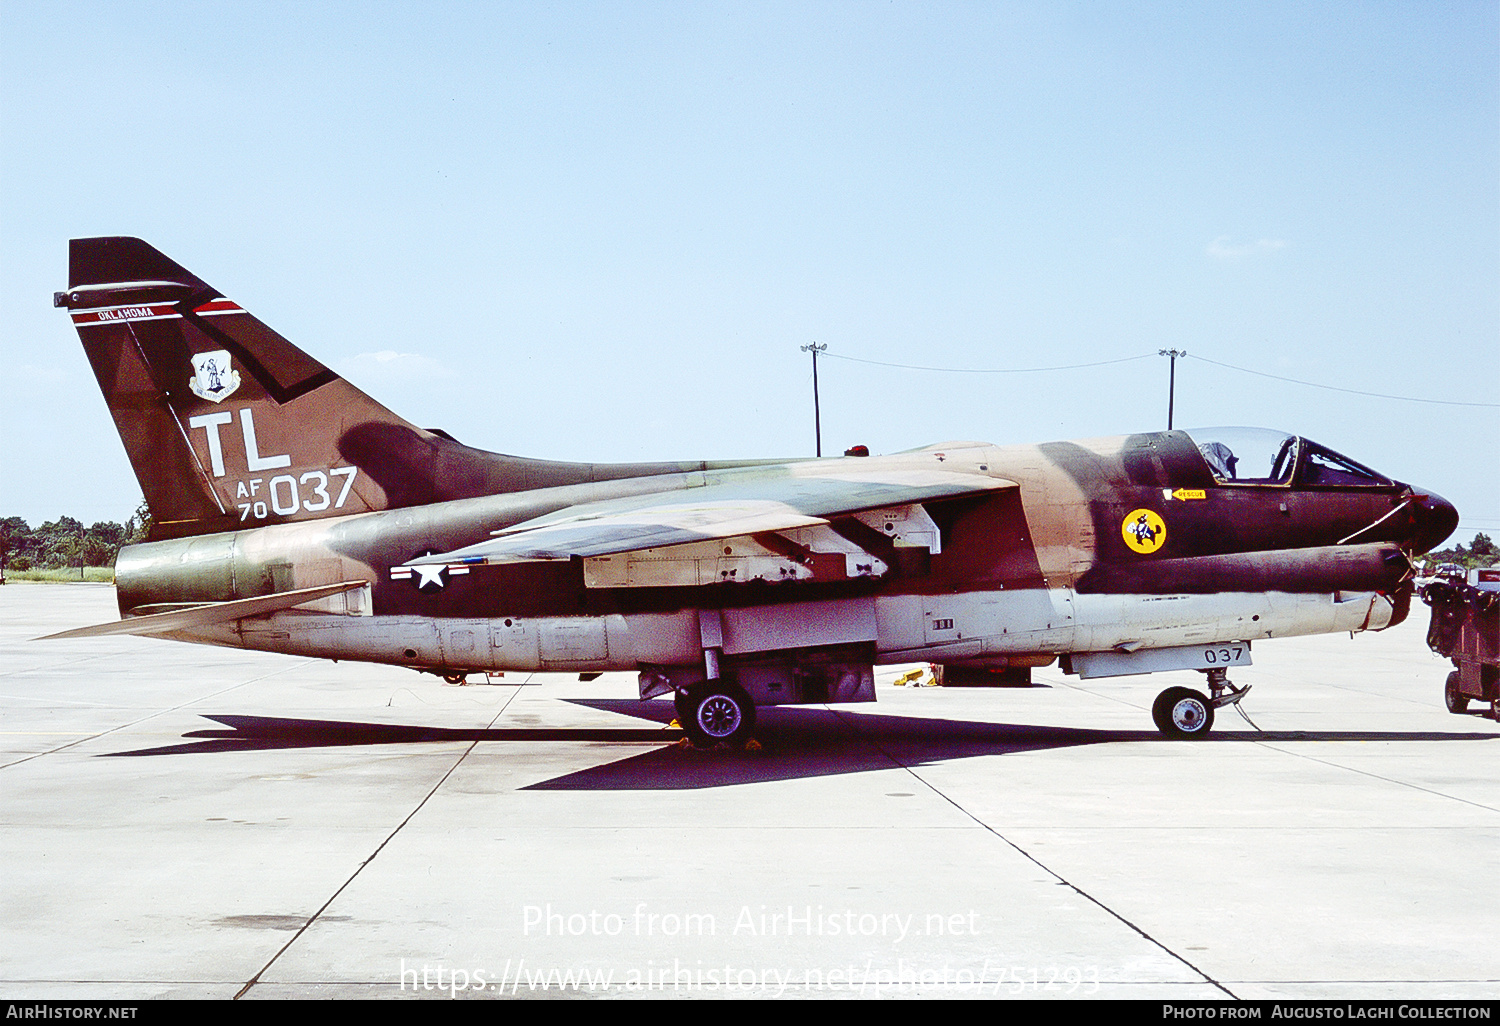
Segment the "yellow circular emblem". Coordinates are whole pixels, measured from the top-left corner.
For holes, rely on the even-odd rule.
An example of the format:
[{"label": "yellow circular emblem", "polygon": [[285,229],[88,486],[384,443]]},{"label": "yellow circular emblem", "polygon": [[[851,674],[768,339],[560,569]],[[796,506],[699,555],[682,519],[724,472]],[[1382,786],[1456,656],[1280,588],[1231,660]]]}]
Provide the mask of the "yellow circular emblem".
[{"label": "yellow circular emblem", "polygon": [[1166,538],[1166,526],[1161,516],[1150,509],[1134,509],[1124,518],[1121,529],[1123,538],[1128,547],[1135,552],[1145,554],[1152,553],[1162,548]]}]

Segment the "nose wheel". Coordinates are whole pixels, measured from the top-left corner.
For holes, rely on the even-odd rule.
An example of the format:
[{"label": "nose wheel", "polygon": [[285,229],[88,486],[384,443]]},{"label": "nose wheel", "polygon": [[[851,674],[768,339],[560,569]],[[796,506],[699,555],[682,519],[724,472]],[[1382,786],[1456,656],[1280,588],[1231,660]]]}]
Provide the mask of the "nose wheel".
[{"label": "nose wheel", "polygon": [[1172,687],[1161,692],[1153,704],[1152,716],[1157,728],[1166,736],[1178,739],[1190,739],[1204,736],[1211,730],[1214,720],[1214,706],[1211,699],[1196,690],[1184,687]]}]

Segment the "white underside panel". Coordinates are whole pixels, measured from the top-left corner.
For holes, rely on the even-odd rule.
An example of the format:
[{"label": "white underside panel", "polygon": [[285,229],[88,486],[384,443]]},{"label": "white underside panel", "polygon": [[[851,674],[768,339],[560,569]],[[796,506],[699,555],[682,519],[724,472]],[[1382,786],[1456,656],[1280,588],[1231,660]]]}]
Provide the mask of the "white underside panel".
[{"label": "white underside panel", "polygon": [[[1021,654],[1126,651],[1381,628],[1391,622],[1390,600],[1372,593],[1344,594],[1231,593],[1163,596],[1079,595],[1065,589],[1035,589],[934,596],[895,596],[726,610],[726,648],[745,653],[874,640],[879,662],[980,660]],[[696,609],[677,612],[602,616],[433,620],[414,616],[349,616],[296,611],[164,636],[187,640],[320,657],[473,670],[629,670],[644,664],[685,665],[701,661],[703,643]]]}]

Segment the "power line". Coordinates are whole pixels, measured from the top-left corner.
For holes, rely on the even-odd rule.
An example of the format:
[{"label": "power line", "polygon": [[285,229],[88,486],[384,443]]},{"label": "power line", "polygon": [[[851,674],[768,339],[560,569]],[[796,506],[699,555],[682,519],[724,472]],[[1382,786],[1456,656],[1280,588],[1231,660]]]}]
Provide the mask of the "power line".
[{"label": "power line", "polygon": [[[1044,367],[980,369],[912,365],[859,358],[828,351],[821,354],[826,358],[833,358],[872,365],[900,369],[947,373],[986,374],[1008,374],[1035,373],[1083,369],[1112,365],[1144,359],[1156,354],[1143,354],[1111,360],[1087,363]],[[1197,355],[1190,357],[1184,352],[1179,352],[1181,356],[1202,361],[1220,367],[1270,379],[1349,394],[1408,402],[1476,408],[1500,409],[1500,403],[1487,403],[1423,398],[1352,389],[1282,376],[1225,363]]]},{"label": "power line", "polygon": [[1411,402],[1456,406],[1500,409],[1500,403],[1483,403],[1421,398],[1365,391],[1328,385],[1267,373],[1216,361],[1200,356],[1193,356],[1192,358],[1221,367],[1271,379],[1312,387],[1358,395]]},{"label": "power line", "polygon": [[1123,363],[1147,358],[1150,354],[1145,354],[1112,360],[1089,363],[1046,367],[987,369],[936,367],[892,363],[853,357],[831,352],[823,352],[824,356],[872,365],[912,370],[951,373],[998,374],[1045,372],[1088,368]]}]

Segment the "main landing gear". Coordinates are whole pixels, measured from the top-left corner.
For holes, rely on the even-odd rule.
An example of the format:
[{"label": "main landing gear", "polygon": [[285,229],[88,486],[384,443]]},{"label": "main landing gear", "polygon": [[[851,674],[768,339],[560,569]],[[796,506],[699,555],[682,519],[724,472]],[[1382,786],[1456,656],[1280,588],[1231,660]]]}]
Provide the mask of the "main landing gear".
[{"label": "main landing gear", "polygon": [[743,688],[729,680],[711,679],[676,693],[674,700],[678,721],[695,747],[710,748],[720,743],[735,747],[743,746],[752,736],[756,719],[754,702]]},{"label": "main landing gear", "polygon": [[1238,703],[1250,689],[1249,685],[1235,690],[1227,677],[1227,670],[1221,667],[1205,670],[1212,698],[1192,689],[1184,687],[1167,688],[1159,694],[1153,705],[1152,714],[1155,725],[1166,736],[1179,739],[1193,739],[1206,736],[1213,726],[1216,708],[1234,704],[1242,717],[1254,726]]}]

